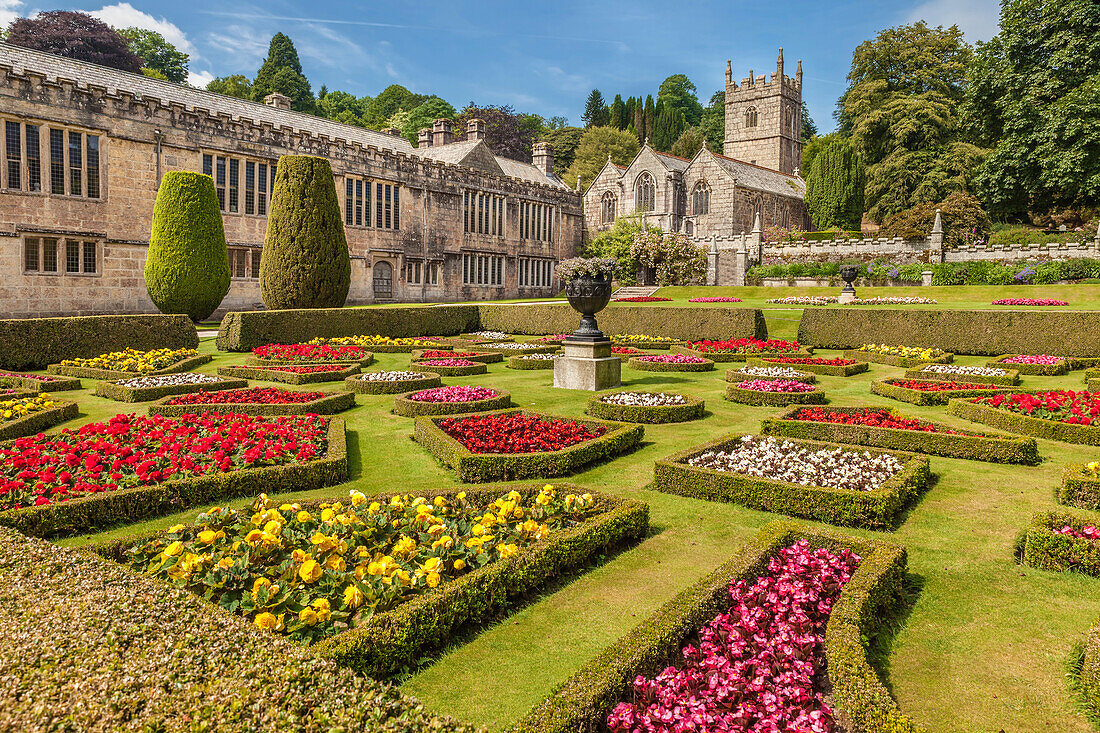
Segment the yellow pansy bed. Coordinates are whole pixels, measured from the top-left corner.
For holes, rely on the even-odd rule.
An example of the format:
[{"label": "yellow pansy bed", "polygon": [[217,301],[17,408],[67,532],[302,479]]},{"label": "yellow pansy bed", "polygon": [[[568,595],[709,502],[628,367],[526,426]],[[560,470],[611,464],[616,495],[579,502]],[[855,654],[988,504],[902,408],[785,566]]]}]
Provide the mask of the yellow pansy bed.
[{"label": "yellow pansy bed", "polygon": [[954,355],[937,348],[911,347],[882,344],[864,344],[857,349],[851,349],[844,351],[844,357],[861,361],[910,368],[929,363],[952,364]]},{"label": "yellow pansy bed", "polygon": [[313,645],[316,652],[375,677],[388,676],[414,665],[424,654],[442,647],[462,625],[486,621],[517,597],[621,543],[641,537],[648,528],[648,506],[639,502],[586,492],[571,486],[538,484],[369,498],[354,490],[345,502],[281,505],[261,495],[248,511],[218,509],[199,515],[195,523],[100,545],[97,550],[107,557],[191,591],[224,608],[251,618],[254,625]]},{"label": "yellow pansy bed", "polygon": [[424,338],[405,338],[376,335],[355,335],[338,337],[318,337],[306,342],[315,345],[346,346],[360,346],[377,353],[408,353],[416,349],[451,350],[452,345],[443,341]]},{"label": "yellow pansy bed", "polygon": [[165,349],[142,351],[131,349],[103,354],[98,357],[69,359],[49,366],[47,370],[49,374],[97,379],[119,379],[142,375],[146,376],[176,373],[188,371],[211,361],[212,355],[201,355],[194,349]]},{"label": "yellow pansy bed", "polygon": [[671,346],[683,344],[682,340],[669,337],[645,335],[643,334],[616,334],[611,337],[613,345],[618,346],[629,346],[644,349],[669,349]]},{"label": "yellow pansy bed", "polygon": [[33,396],[26,396],[9,399],[0,398],[0,440],[6,440],[34,434],[65,421],[75,418],[79,411],[75,402],[54,399],[47,393],[39,393]]}]

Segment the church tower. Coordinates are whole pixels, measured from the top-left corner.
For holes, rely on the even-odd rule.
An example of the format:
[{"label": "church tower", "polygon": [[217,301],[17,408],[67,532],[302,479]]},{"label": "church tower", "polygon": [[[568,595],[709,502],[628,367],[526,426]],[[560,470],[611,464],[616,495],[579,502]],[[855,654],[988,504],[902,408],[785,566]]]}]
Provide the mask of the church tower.
[{"label": "church tower", "polygon": [[733,82],[731,61],[727,61],[726,79],[724,152],[726,156],[792,175],[796,173],[801,161],[801,138],[802,69],[800,59],[794,79],[784,74],[783,50],[780,48],[775,72],[769,80],[765,76],[755,77],[753,70],[739,85]]}]

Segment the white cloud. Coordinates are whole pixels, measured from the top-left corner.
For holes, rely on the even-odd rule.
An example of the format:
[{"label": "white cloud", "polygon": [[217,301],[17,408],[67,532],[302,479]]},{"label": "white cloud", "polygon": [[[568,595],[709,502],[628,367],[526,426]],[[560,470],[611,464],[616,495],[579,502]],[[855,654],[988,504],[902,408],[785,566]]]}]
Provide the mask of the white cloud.
[{"label": "white cloud", "polygon": [[199,88],[205,88],[207,84],[215,78],[213,74],[208,71],[197,71],[189,70],[186,82],[190,85]]},{"label": "white cloud", "polygon": [[89,14],[116,28],[134,27],[157,32],[178,49],[195,57],[196,50],[183,31],[177,26],[163,17],[158,19],[151,15],[135,8],[127,2],[121,2],[113,5],[108,5]]},{"label": "white cloud", "polygon": [[907,22],[912,23],[922,19],[932,26],[941,25],[945,26],[958,25],[969,40],[990,40],[999,30],[999,2],[995,0],[927,0],[914,8],[908,15]]},{"label": "white cloud", "polygon": [[24,14],[19,10],[25,5],[21,0],[0,0],[0,29],[4,29],[17,18]]},{"label": "white cloud", "polygon": [[224,28],[224,32],[211,32],[206,37],[207,43],[228,55],[231,60],[232,72],[224,70],[223,74],[244,71],[250,75],[254,73],[266,55],[269,46],[270,36],[263,36],[248,26],[232,25]]}]

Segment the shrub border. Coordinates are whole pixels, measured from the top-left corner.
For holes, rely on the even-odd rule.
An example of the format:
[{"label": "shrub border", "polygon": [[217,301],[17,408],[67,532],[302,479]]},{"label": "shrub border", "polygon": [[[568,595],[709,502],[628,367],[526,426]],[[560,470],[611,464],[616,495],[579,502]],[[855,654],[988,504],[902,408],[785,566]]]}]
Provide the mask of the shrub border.
[{"label": "shrub border", "polygon": [[218,391],[227,389],[248,388],[248,381],[244,379],[233,379],[221,378],[216,382],[211,382],[138,388],[125,386],[114,382],[101,381],[97,384],[94,395],[117,401],[130,403],[157,400],[165,397],[202,391]]},{"label": "shrub border", "polygon": [[[996,394],[1012,394],[1022,390],[1018,387],[1002,387],[991,385],[986,389],[955,390],[948,392],[930,392],[912,389],[890,384],[885,380],[870,382],[870,391],[874,394],[920,406],[939,406],[946,405],[950,399],[984,396]],[[943,383],[949,380],[918,379],[913,381],[928,383]]]},{"label": "shrub border", "polygon": [[637,356],[633,356],[628,359],[627,364],[630,368],[640,371],[659,372],[696,372],[713,371],[715,368],[715,361],[705,358],[703,363],[676,363],[652,362],[638,361],[642,357]]},{"label": "shrub border", "polygon": [[853,722],[853,729],[862,733],[919,733],[922,729],[902,713],[870,662],[866,640],[885,629],[884,619],[897,613],[907,563],[905,548],[876,539],[859,538],[787,521],[774,521],[762,528],[725,563],[685,589],[578,670],[510,729],[508,733],[572,733],[600,729],[613,706],[629,696],[636,675],[653,676],[678,659],[682,644],[704,624],[729,608],[728,586],[739,580],[752,580],[765,572],[769,560],[781,549],[804,537],[815,548],[849,548],[863,558],[832,609],[825,632],[824,649],[827,671],[839,716]]},{"label": "shrub border", "polygon": [[[345,389],[354,393],[375,395],[394,394],[441,386],[442,384],[441,378],[438,374],[426,373],[424,379],[393,381],[368,381],[360,378],[362,373],[348,377],[344,381]],[[388,371],[404,371],[402,370],[384,370]]]},{"label": "shrub border", "polygon": [[724,399],[728,401],[751,406],[768,406],[773,407],[791,405],[822,405],[826,403],[826,393],[820,386],[814,385],[813,391],[797,393],[767,392],[743,389],[732,383],[727,383],[725,388]]},{"label": "shrub border", "polygon": [[1100,510],[1100,476],[1090,476],[1085,473],[1085,464],[1078,463],[1066,466],[1063,472],[1062,484],[1058,494],[1058,501],[1065,505],[1091,510]]},{"label": "shrub border", "polygon": [[[794,416],[803,408],[797,405],[762,421],[761,434],[808,439],[834,443],[843,443],[940,456],[996,463],[1036,465],[1041,461],[1035,439],[1006,434],[995,435],[934,433],[893,428],[851,425],[795,420]],[[832,412],[851,413],[861,411],[862,407],[829,407]],[[886,410],[895,417],[911,419],[915,416],[900,414],[892,408],[875,408]],[[937,427],[948,427],[936,422]]]},{"label": "shrub border", "polygon": [[677,395],[685,399],[685,404],[657,406],[616,405],[603,402],[603,398],[613,394],[643,392],[647,390],[625,389],[617,389],[596,394],[587,403],[585,413],[598,419],[622,422],[652,424],[677,423],[701,419],[705,413],[705,403],[703,399],[676,392],[659,392],[663,394]]},{"label": "shrub border", "polygon": [[869,362],[859,361],[853,364],[839,366],[819,364],[786,364],[766,358],[751,358],[746,362],[750,365],[763,366],[783,366],[820,375],[831,376],[848,377],[869,371]]},{"label": "shrub border", "polygon": [[408,370],[436,374],[442,377],[459,376],[469,376],[485,374],[489,371],[485,363],[479,362],[474,365],[468,366],[428,366],[418,362],[411,362]]},{"label": "shrub border", "polygon": [[[9,385],[13,387],[32,391],[36,393],[45,392],[49,393],[84,389],[80,378],[70,377],[55,377],[52,382],[47,382],[14,374],[0,373],[0,385]],[[47,389],[41,388],[47,384],[51,387]]]},{"label": "shrub border", "polygon": [[[340,381],[349,376],[357,374],[361,371],[361,366],[357,363],[345,366],[341,365],[317,364],[313,365],[281,364],[277,367],[249,366],[238,365],[218,367],[217,373],[222,376],[282,383],[295,385],[324,383]],[[279,368],[307,366],[323,366],[342,367],[331,372],[299,373],[280,371]]]},{"label": "shrub border", "polygon": [[[461,353],[473,354],[472,355],[462,356],[438,357],[441,358],[460,358],[487,364],[496,363],[503,361],[503,354],[499,352],[486,352],[476,353],[471,350],[467,350]],[[428,351],[444,351],[448,350],[453,351],[449,346],[448,349],[414,349],[411,353],[410,361],[417,361],[423,360],[422,354]]]},{"label": "shrub border", "polygon": [[465,402],[420,402],[409,399],[409,396],[423,390],[414,390],[395,395],[393,413],[405,417],[415,417],[431,415],[453,415],[497,410],[509,408],[512,404],[510,392],[494,389],[496,393],[493,397]]},{"label": "shrub border", "polygon": [[94,494],[70,500],[33,507],[0,511],[0,525],[11,527],[25,534],[40,537],[48,537],[94,531],[115,524],[134,522],[175,512],[221,499],[253,496],[265,491],[272,494],[312,490],[341,483],[348,479],[345,425],[341,418],[328,418],[326,457],[288,466],[265,466],[171,481]]},{"label": "shrub border", "polygon": [[1073,358],[1061,357],[1061,362],[1053,365],[1021,363],[1004,364],[1004,360],[1020,354],[1004,354],[986,362],[986,367],[1009,369],[1016,371],[1022,375],[1055,376],[1062,376],[1069,372],[1073,364]]},{"label": "shrub border", "polygon": [[937,381],[966,382],[979,379],[983,383],[1004,386],[1018,386],[1020,382],[1020,373],[1013,369],[1005,369],[1010,373],[1005,376],[995,376],[969,375],[957,373],[940,373],[923,371],[923,367],[908,370],[904,373],[904,378]]},{"label": "shrub border", "polygon": [[1078,530],[1087,525],[1096,525],[1100,519],[1095,515],[1062,509],[1040,512],[1035,515],[1025,532],[1022,562],[1027,566],[1047,571],[1076,572],[1100,578],[1100,541],[1059,534],[1052,531],[1055,525],[1063,526],[1068,525]]},{"label": "shrub border", "polygon": [[1093,715],[1100,715],[1100,621],[1089,630],[1084,646],[1080,667],[1077,674],[1077,685],[1084,703]]},{"label": "shrub border", "polygon": [[928,457],[919,454],[885,449],[856,447],[821,441],[792,438],[786,440],[819,449],[823,448],[867,451],[873,454],[892,454],[903,461],[903,469],[877,489],[864,492],[788,483],[770,479],[689,466],[684,461],[709,450],[721,450],[739,441],[746,433],[733,433],[709,442],[680,451],[657,461],[654,466],[654,480],[650,488],[657,491],[709,501],[724,501],[749,508],[834,524],[872,529],[892,529],[911,500],[924,490],[930,477]]},{"label": "shrub border", "polygon": [[709,359],[717,363],[746,362],[751,358],[777,356],[812,357],[812,349],[800,349],[796,351],[784,352],[770,352],[766,351],[754,352],[738,352],[718,350],[712,351],[697,350],[687,345],[673,346],[670,350],[675,353],[698,356]]},{"label": "shrub border", "polygon": [[352,408],[355,404],[354,392],[341,391],[324,393],[323,397],[305,403],[283,404],[247,404],[225,403],[168,405],[171,396],[155,401],[148,406],[148,414],[175,417],[187,414],[199,414],[203,412],[274,416],[315,414],[330,415]]},{"label": "shrub border", "polygon": [[603,426],[609,429],[604,435],[557,451],[517,454],[473,454],[437,425],[448,416],[428,416],[416,418],[413,438],[431,454],[456,471],[461,481],[468,483],[482,483],[497,480],[508,480],[541,477],[555,477],[565,475],[593,462],[614,456],[636,446],[645,433],[642,425],[561,416],[523,409],[509,409],[496,411],[466,414],[461,417],[525,414],[551,420],[555,419],[579,422],[589,427]]},{"label": "shrub border", "polygon": [[508,357],[506,364],[507,368],[519,370],[535,370],[554,369],[555,359],[529,359],[527,355],[515,355]]},{"label": "shrub border", "polygon": [[993,427],[1009,432],[1063,442],[1088,445],[1100,445],[1100,426],[1072,424],[1032,417],[1015,413],[962,399],[951,399],[948,404],[949,412],[961,418]]},{"label": "shrub border", "polygon": [[848,349],[843,352],[843,357],[860,361],[899,367],[910,368],[925,364],[932,363],[944,364],[953,363],[954,354],[946,353],[942,356],[930,359],[925,359],[873,352],[856,349]]},{"label": "shrub border", "polygon": [[59,364],[52,364],[48,366],[46,373],[79,378],[83,377],[92,379],[113,380],[147,376],[155,376],[185,372],[212,361],[212,356],[208,354],[199,354],[182,360],[164,368],[148,372],[132,372],[116,370],[107,370],[88,367],[66,366]]},{"label": "shrub border", "polygon": [[766,376],[747,374],[742,370],[749,367],[749,363],[737,369],[729,369],[725,372],[724,381],[728,383],[738,383],[742,381],[757,379],[771,381],[789,380],[793,381],[797,381],[809,384],[815,384],[817,380],[817,375],[811,372],[805,372],[795,369],[799,376],[792,377]]},{"label": "shrub border", "polygon": [[[28,414],[23,417],[0,423],[0,440],[9,440],[36,434],[64,422],[76,418],[79,413],[79,408],[76,402],[64,400],[56,400],[57,406]],[[19,399],[16,397],[8,396],[3,399]]]}]

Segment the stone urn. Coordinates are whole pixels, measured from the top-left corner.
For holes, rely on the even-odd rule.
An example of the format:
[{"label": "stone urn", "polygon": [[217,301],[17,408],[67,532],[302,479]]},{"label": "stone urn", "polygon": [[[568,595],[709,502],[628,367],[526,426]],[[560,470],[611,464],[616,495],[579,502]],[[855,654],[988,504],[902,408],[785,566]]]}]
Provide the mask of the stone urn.
[{"label": "stone urn", "polygon": [[845,265],[840,268],[840,274],[841,278],[845,283],[838,301],[842,303],[850,302],[856,299],[856,292],[853,283],[857,277],[859,272],[859,267],[852,265]]},{"label": "stone urn", "polygon": [[582,315],[579,327],[569,338],[576,341],[598,342],[609,340],[598,328],[595,315],[607,306],[611,298],[612,290],[611,274],[606,273],[599,277],[586,275],[572,279],[566,282],[565,293],[570,306]]}]

